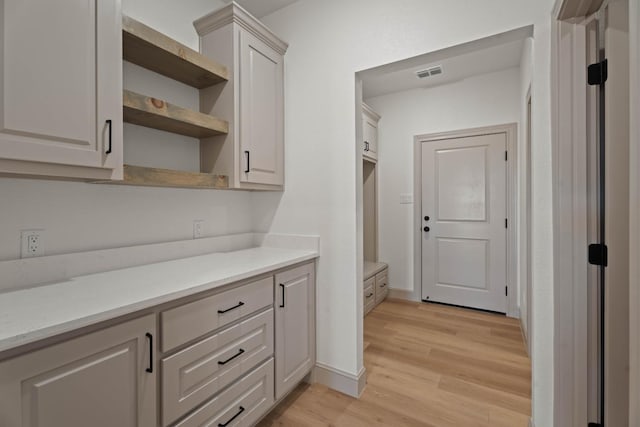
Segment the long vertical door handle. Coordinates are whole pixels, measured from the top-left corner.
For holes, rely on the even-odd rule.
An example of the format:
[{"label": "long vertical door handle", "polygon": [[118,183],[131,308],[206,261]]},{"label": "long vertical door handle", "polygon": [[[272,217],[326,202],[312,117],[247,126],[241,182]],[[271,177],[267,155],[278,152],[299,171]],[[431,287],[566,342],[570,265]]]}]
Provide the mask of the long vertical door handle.
[{"label": "long vertical door handle", "polygon": [[285,307],[285,285],[283,284],[278,285],[282,288],[282,302],[280,306],[278,307],[282,308]]},{"label": "long vertical door handle", "polygon": [[149,342],[149,366],[150,367],[146,368],[146,372],[151,373],[153,373],[153,335],[150,333],[146,333],[146,337],[148,338]]},{"label": "long vertical door handle", "polygon": [[105,152],[105,154],[110,154],[112,151],[112,121],[113,120],[109,119],[105,121],[108,127],[108,147]]},{"label": "long vertical door handle", "polygon": [[250,151],[245,151],[244,153],[246,154],[247,160],[245,173],[250,173]]}]

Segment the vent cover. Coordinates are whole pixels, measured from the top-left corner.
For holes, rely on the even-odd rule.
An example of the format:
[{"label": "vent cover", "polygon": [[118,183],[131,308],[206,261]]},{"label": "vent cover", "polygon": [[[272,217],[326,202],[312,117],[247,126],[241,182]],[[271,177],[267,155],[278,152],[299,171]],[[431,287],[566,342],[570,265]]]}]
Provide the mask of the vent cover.
[{"label": "vent cover", "polygon": [[442,66],[438,64],[438,66],[431,67],[427,69],[421,70],[416,72],[417,77],[421,79],[424,78],[428,78],[426,77],[441,75],[443,72]]}]

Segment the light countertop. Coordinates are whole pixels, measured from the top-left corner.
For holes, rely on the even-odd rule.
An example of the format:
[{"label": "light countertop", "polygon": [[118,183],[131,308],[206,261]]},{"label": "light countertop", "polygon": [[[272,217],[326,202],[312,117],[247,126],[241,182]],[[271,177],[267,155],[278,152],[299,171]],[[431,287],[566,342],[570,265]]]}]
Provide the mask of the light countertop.
[{"label": "light countertop", "polygon": [[363,278],[366,280],[387,268],[388,264],[382,262],[378,262],[364,261],[364,274]]},{"label": "light countertop", "polygon": [[204,291],[210,290],[248,278],[316,258],[318,253],[312,250],[297,250],[261,247],[224,253],[216,253],[100,273],[77,277],[57,283],[0,294],[0,352],[131,313]]}]

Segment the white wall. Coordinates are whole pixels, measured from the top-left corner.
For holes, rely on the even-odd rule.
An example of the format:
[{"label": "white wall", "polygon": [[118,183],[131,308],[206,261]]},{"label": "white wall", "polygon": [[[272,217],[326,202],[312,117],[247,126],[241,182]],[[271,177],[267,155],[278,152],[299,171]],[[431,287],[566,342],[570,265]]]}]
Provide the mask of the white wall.
[{"label": "white wall", "polygon": [[387,0],[302,0],[265,18],[267,25],[291,44],[285,61],[287,190],[278,204],[268,195],[259,195],[254,209],[274,209],[273,220],[261,225],[274,232],[319,233],[323,242],[318,274],[318,361],[355,376],[362,367],[362,321],[358,314],[362,296],[361,246],[358,250],[357,231],[362,225],[356,214],[361,208],[355,195],[359,180],[356,157],[355,72],[531,24],[535,24],[534,109],[535,134],[533,161],[535,165],[533,202],[536,213],[534,224],[534,308],[535,340],[539,341],[534,354],[534,416],[537,426],[551,426],[553,409],[553,280],[550,115],[550,22],[551,0],[487,0],[480,2],[457,0],[405,0],[392,2]]},{"label": "white wall", "polygon": [[[250,193],[202,190],[138,188],[66,182],[0,178],[0,261],[20,258],[20,229],[45,228],[45,249],[48,254],[55,254],[192,238],[193,220],[204,219],[205,236],[252,231],[254,220]],[[168,0],[123,0],[123,12],[142,21],[194,48],[198,49],[198,39],[191,21],[223,5],[220,0],[194,0],[179,2]],[[198,159],[197,141],[168,133],[127,125],[125,131],[125,160],[134,163],[197,170]],[[186,107],[197,107],[197,90],[132,65],[125,64],[125,87],[167,99]]]},{"label": "white wall", "polygon": [[400,204],[400,194],[413,194],[414,167],[414,136],[426,134],[519,122],[520,90],[520,68],[512,68],[507,70],[476,76],[451,84],[424,89],[419,89],[376,97],[364,100],[382,117],[379,123],[379,159],[378,163],[379,189],[379,248],[380,260],[389,263],[390,288],[415,292],[416,299],[420,299],[420,285],[414,290],[414,241],[413,204]]}]

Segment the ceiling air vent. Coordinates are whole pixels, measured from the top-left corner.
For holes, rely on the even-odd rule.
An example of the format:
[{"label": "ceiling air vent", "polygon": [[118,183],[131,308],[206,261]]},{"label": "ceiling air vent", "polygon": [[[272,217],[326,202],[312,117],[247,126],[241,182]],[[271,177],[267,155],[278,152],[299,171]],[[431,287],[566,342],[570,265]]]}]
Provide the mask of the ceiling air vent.
[{"label": "ceiling air vent", "polygon": [[431,67],[427,69],[418,71],[416,73],[417,77],[421,79],[427,77],[439,75],[443,73],[442,66],[438,65],[438,66]]}]

